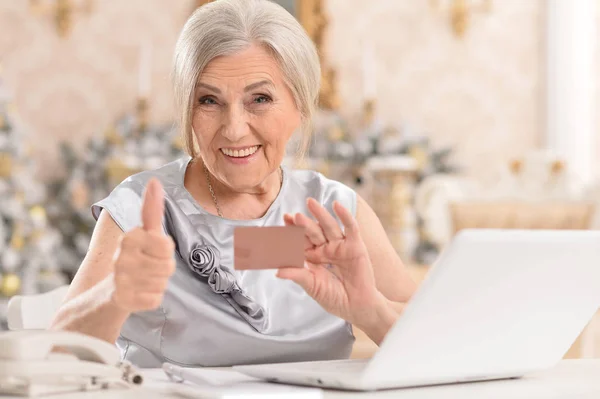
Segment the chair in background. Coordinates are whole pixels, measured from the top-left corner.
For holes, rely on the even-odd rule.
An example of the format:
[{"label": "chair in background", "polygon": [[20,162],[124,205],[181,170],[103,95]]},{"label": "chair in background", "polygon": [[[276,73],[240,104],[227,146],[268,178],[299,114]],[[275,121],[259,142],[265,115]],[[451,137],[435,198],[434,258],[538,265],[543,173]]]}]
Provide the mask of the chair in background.
[{"label": "chair in background", "polygon": [[65,297],[68,290],[69,286],[65,285],[48,292],[42,294],[21,296],[18,295],[11,298],[8,304],[7,313],[8,329],[13,330],[48,329],[54,317]]},{"label": "chair in background", "polygon": [[415,195],[415,208],[424,222],[427,234],[439,248],[445,247],[456,233],[465,228],[544,229],[591,229],[598,200],[582,194],[583,190],[576,177],[570,174],[565,164],[557,158],[544,152],[537,152],[521,159],[516,160],[501,166],[497,177],[492,184],[484,184],[466,176],[446,175],[434,175],[422,182]]},{"label": "chair in background", "polygon": [[594,203],[582,201],[561,202],[549,201],[530,202],[502,201],[489,201],[462,201],[449,204],[449,208],[454,234],[463,229],[472,228],[519,229],[527,229],[578,230],[589,229],[595,208]]},{"label": "chair in background", "polygon": [[[502,166],[499,178],[491,185],[484,185],[480,182],[464,176],[444,175],[434,175],[425,180],[417,190],[415,207],[420,217],[424,220],[426,233],[439,248],[443,249],[458,231],[468,228],[516,229],[564,229],[585,230],[600,226],[595,220],[600,220],[599,207],[595,204],[600,204],[600,188],[597,196],[591,195],[578,182],[576,176],[570,175],[565,164],[551,154],[537,152]],[[566,357],[600,357],[600,311],[592,320]],[[565,265],[565,273],[568,277],[568,265]]]}]

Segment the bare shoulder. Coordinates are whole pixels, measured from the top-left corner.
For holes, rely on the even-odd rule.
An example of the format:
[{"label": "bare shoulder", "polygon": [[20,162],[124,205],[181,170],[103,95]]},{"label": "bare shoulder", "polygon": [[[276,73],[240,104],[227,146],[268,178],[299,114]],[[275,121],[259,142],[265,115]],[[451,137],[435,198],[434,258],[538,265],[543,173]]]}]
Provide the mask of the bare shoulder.
[{"label": "bare shoulder", "polygon": [[379,219],[374,211],[368,203],[358,194],[356,194],[356,218],[359,224],[364,223],[368,224],[371,223],[380,223]]},{"label": "bare shoulder", "polygon": [[80,266],[72,282],[66,297],[67,300],[76,296],[90,288],[102,280],[112,272],[112,260],[117,249],[123,233],[117,224],[112,218],[108,212],[102,211],[95,226],[87,253]]},{"label": "bare shoulder", "polygon": [[100,214],[92,235],[90,244],[87,256],[100,256],[109,251],[113,253],[118,246],[119,241],[123,234],[123,232],[112,217],[109,212],[103,210]]},{"label": "bare shoulder", "polygon": [[363,239],[367,245],[368,248],[373,245],[379,248],[384,247],[387,253],[393,251],[391,244],[388,239],[386,233],[378,216],[368,203],[360,195],[356,194],[357,199],[356,202],[356,219],[360,229]]}]

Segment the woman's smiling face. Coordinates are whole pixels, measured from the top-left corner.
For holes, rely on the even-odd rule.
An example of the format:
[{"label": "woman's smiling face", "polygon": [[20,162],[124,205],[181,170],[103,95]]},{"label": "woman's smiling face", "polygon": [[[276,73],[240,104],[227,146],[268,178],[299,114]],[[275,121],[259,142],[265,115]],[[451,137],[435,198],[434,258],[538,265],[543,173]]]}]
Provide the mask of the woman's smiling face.
[{"label": "woman's smiling face", "polygon": [[194,103],[192,125],[196,139],[199,145],[199,154],[212,175],[220,181],[237,191],[247,191],[259,185],[273,172],[277,170],[283,159],[288,141],[301,122],[301,114],[286,83],[278,62],[262,47],[253,45],[243,51],[232,55],[218,57],[212,60],[203,71],[196,85]]}]

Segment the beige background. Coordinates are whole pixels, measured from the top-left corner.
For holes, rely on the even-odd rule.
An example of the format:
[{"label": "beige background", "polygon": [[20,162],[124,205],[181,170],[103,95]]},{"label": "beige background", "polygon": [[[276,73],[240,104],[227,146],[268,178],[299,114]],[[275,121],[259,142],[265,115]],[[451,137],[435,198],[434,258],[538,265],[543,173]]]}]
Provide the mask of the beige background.
[{"label": "beige background", "polygon": [[71,35],[64,40],[58,37],[50,16],[38,17],[31,14],[26,0],[0,0],[0,57],[3,61],[4,78],[11,87],[21,120],[27,123],[33,149],[44,167],[40,169],[43,177],[57,173],[58,160],[56,150],[59,140],[68,140],[80,145],[93,134],[101,134],[105,127],[120,115],[133,109],[137,97],[139,52],[141,44],[148,40],[153,42],[151,117],[154,121],[166,122],[171,120],[172,106],[169,77],[173,49],[179,31],[192,11],[192,1],[136,0],[120,1],[116,0],[94,1],[94,10],[90,16],[76,15]]},{"label": "beige background", "polygon": [[491,14],[474,14],[465,37],[460,41],[451,32],[448,22],[448,14],[435,12],[430,8],[429,1],[345,0],[329,0],[329,8],[332,18],[330,49],[332,61],[339,71],[341,96],[348,111],[359,112],[361,99],[361,42],[366,39],[373,43],[377,60],[377,82],[381,117],[388,123],[406,121],[416,128],[425,130],[439,146],[449,144],[457,147],[458,161],[475,174],[484,175],[491,171],[496,163],[502,162],[508,157],[520,154],[540,144],[542,100],[541,86],[543,31],[543,2],[535,0],[494,0]]},{"label": "beige background", "polygon": [[[459,161],[473,174],[487,176],[496,164],[539,145],[541,134],[542,86],[543,4],[541,0],[494,0],[491,14],[475,14],[465,38],[459,41],[450,31],[447,13],[433,11],[426,0],[326,0],[331,22],[329,34],[329,60],[339,72],[339,89],[345,115],[356,116],[363,100],[361,66],[362,42],[366,38],[371,41],[375,53],[380,116],[387,123],[406,122],[427,132],[438,145],[457,145]],[[139,45],[145,40],[153,41],[152,120],[170,121],[172,103],[168,78],[173,46],[179,31],[193,5],[193,0],[161,0],[95,1],[95,11],[89,16],[76,16],[71,37],[59,39],[49,17],[35,17],[28,10],[27,1],[0,0],[0,57],[4,65],[4,78],[11,86],[22,120],[28,124],[34,153],[41,159],[43,177],[58,173],[56,148],[58,141],[68,139],[79,145],[92,135],[99,133],[120,114],[132,109],[136,96]]]}]

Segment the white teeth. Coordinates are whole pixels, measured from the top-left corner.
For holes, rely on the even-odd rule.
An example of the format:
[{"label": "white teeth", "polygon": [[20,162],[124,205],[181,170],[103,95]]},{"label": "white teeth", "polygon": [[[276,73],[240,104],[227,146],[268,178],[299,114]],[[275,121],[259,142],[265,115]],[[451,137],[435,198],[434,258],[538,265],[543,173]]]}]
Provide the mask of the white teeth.
[{"label": "white teeth", "polygon": [[250,147],[243,150],[234,150],[223,148],[220,150],[226,155],[232,157],[246,157],[253,154],[258,150],[259,146],[252,146],[254,147]]}]

